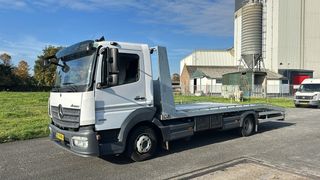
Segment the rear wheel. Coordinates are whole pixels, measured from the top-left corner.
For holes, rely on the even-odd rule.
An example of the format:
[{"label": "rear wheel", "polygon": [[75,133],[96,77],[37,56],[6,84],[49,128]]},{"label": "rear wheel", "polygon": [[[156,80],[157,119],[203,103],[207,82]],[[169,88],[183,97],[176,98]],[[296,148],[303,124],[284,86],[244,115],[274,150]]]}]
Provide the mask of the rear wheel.
[{"label": "rear wheel", "polygon": [[243,120],[243,124],[241,128],[240,127],[240,132],[241,136],[249,136],[253,134],[254,132],[254,118],[252,116],[248,116]]},{"label": "rear wheel", "polygon": [[134,161],[143,161],[149,159],[155,155],[157,148],[157,140],[156,135],[153,129],[144,125],[133,130],[128,140],[126,155]]}]

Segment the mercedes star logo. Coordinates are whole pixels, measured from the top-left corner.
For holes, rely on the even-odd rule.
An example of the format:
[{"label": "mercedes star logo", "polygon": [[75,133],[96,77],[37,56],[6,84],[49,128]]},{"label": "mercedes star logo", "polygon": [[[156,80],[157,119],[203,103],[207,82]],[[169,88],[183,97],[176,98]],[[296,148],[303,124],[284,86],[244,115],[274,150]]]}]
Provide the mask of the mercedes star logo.
[{"label": "mercedes star logo", "polygon": [[61,104],[59,104],[58,109],[58,115],[60,119],[62,119],[64,115],[63,108]]}]

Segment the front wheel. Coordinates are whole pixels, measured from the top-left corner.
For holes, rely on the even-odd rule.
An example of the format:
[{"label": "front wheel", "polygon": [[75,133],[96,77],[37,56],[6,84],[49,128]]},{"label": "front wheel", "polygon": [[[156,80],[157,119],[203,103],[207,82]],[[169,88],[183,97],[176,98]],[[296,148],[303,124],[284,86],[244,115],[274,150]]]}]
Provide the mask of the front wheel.
[{"label": "front wheel", "polygon": [[246,137],[244,136],[249,136],[253,134],[254,132],[254,118],[252,116],[248,116],[243,120],[243,124],[241,128],[240,129],[240,135]]},{"label": "front wheel", "polygon": [[126,155],[134,161],[143,161],[149,159],[155,155],[157,148],[157,140],[156,135],[153,129],[144,125],[133,130],[128,140]]}]

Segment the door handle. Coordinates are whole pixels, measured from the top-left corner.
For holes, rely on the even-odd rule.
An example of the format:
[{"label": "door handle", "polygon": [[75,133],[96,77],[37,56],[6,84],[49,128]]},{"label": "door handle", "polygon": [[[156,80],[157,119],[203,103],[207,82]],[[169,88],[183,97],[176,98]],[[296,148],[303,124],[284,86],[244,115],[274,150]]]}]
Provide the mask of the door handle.
[{"label": "door handle", "polygon": [[133,99],[136,100],[146,100],[146,98],[145,97],[137,96]]}]

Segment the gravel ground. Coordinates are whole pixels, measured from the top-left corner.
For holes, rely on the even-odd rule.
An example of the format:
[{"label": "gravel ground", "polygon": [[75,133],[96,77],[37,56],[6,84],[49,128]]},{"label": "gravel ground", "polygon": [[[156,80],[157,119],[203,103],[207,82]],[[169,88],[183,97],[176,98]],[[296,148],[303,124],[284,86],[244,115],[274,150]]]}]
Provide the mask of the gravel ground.
[{"label": "gravel ground", "polygon": [[253,163],[244,163],[242,164],[238,164],[234,166],[221,170],[219,170],[212,172],[193,178],[191,179],[198,180],[227,180],[225,179],[231,180],[235,180],[244,179],[249,180],[264,179],[269,180],[273,179],[290,180],[306,180],[309,178],[303,176],[291,173],[265,166]]}]

